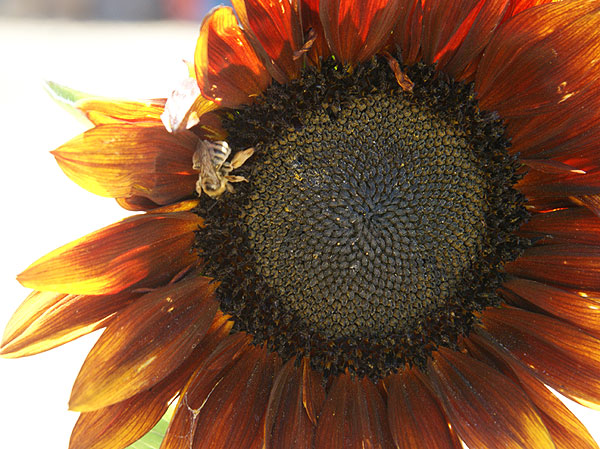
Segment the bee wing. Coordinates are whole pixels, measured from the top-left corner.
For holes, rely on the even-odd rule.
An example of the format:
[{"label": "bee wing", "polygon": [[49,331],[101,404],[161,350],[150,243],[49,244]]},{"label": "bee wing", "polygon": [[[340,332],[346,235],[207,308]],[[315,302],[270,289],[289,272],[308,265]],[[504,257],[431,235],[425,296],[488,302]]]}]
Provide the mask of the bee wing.
[{"label": "bee wing", "polygon": [[233,157],[231,163],[232,169],[236,169],[240,167],[254,154],[255,150],[253,147],[237,152]]}]

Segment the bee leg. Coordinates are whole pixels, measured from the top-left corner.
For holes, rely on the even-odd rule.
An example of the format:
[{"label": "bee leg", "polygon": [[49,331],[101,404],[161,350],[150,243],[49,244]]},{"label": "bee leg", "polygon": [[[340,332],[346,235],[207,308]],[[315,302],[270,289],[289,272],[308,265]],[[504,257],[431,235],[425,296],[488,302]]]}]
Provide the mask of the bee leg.
[{"label": "bee leg", "polygon": [[230,183],[237,182],[248,182],[248,180],[244,177],[242,176],[229,175],[225,176],[226,180],[230,182]]}]

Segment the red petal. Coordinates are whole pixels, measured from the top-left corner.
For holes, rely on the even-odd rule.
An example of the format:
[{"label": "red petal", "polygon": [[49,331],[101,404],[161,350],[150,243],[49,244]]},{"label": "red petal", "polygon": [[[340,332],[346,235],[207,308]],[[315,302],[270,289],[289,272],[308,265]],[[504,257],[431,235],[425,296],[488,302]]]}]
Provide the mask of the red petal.
[{"label": "red petal", "polygon": [[292,448],[303,449],[312,449],[314,443],[315,425],[309,417],[305,407],[303,373],[303,366],[295,366],[295,359],[291,359],[281,370],[275,379],[269,399],[265,421],[265,449],[277,448],[284,449]]},{"label": "red petal", "polygon": [[54,348],[107,325],[111,316],[134,300],[139,296],[130,292],[123,292],[117,295],[101,295],[87,296],[69,295],[60,293],[44,292],[35,291],[21,304],[6,326],[0,351],[3,357],[21,357],[36,354]]},{"label": "red petal", "polygon": [[578,289],[600,291],[600,249],[596,246],[591,246],[572,244],[557,244],[529,248],[517,260],[506,265],[505,268],[508,273],[524,278],[546,282]]},{"label": "red petal", "polygon": [[294,53],[302,47],[303,39],[300,21],[298,0],[276,2],[264,0],[232,0],[233,5],[243,27],[251,37],[251,41],[256,41],[254,47],[258,53],[265,53],[263,60],[267,66],[273,66],[272,76],[280,82],[284,83],[299,76],[302,61],[294,59]]},{"label": "red petal", "polygon": [[464,442],[471,448],[501,449],[543,448],[555,449],[552,440],[534,407],[520,387],[504,375],[467,355],[441,348],[429,363],[429,371],[433,386],[449,420],[453,428]]},{"label": "red petal", "polygon": [[194,232],[203,222],[196,214],[183,212],[168,214],[150,214],[133,216],[88,235],[55,250],[35,262],[19,275],[18,279],[24,286],[40,290],[63,292],[75,294],[111,294],[120,292],[131,286],[144,287],[154,287],[169,281],[173,275],[197,260],[197,256],[189,252],[194,240]]},{"label": "red petal", "polygon": [[565,320],[600,336],[600,296],[596,293],[576,292],[569,290],[561,289],[545,284],[528,280],[515,278],[504,282],[501,291],[507,291],[517,295],[529,303],[560,319]]},{"label": "red petal", "polygon": [[368,60],[387,42],[397,22],[401,4],[401,0],[372,0],[360,2],[353,0],[320,0],[320,16],[326,38],[330,48],[343,64],[353,65]]},{"label": "red petal", "polygon": [[87,357],[75,382],[70,401],[70,409],[80,411],[90,411],[122,401],[152,386],[168,375],[187,358],[209,329],[218,307],[213,294],[215,284],[209,286],[210,278],[193,276],[177,283],[156,290],[143,296],[119,313],[108,326]]},{"label": "red petal", "polygon": [[480,97],[480,106],[484,109],[497,111],[504,119],[526,117],[550,111],[564,110],[560,103],[575,95],[585,94],[593,86],[599,86],[597,56],[600,45],[600,6],[595,2],[576,0],[567,0],[529,9],[519,14],[504,24],[487,47],[478,69],[475,88]]},{"label": "red petal", "polygon": [[145,126],[126,124],[98,126],[80,135],[52,152],[61,168],[69,178],[85,189],[100,196],[119,198],[136,196],[146,198],[157,204],[167,204],[191,196],[194,192],[197,174],[192,168],[192,158],[198,139],[194,134],[186,132],[176,136],[169,134],[161,124]]},{"label": "red petal", "polygon": [[328,394],[318,424],[316,438],[315,449],[328,449],[332,448],[359,449],[370,448],[391,449],[394,445],[389,431],[385,405],[376,386],[367,378],[359,380],[346,373],[336,378]]},{"label": "red petal", "polygon": [[206,16],[202,24],[195,52],[195,61],[196,75],[202,94],[206,97],[225,107],[232,107],[251,102],[252,98],[262,93],[268,86],[271,79],[265,67],[256,54],[238,24],[231,8],[227,7],[219,7]]},{"label": "red petal", "polygon": [[[438,23],[448,17],[457,17],[456,27],[450,36],[440,36],[440,41],[435,52],[434,60],[437,64],[436,69],[441,70],[457,79],[465,79],[465,73],[471,64],[478,61],[484,49],[491,39],[497,27],[504,17],[509,0],[481,0],[471,3],[471,7],[465,7],[463,2],[450,1],[448,5],[440,5],[444,2],[437,2],[435,7],[425,9],[425,23]],[[448,21],[443,23],[442,29],[450,31],[452,24]],[[428,21],[428,13],[438,16],[436,20]],[[455,16],[445,8],[451,8],[460,15]]]},{"label": "red petal", "polygon": [[320,66],[320,60],[326,58],[331,55],[331,51],[325,39],[325,36],[319,13],[319,6],[320,0],[300,0],[301,6],[302,23],[305,34],[305,39],[308,30],[313,30],[316,36],[316,38],[309,51],[308,56],[311,62],[316,66]]},{"label": "red petal", "polygon": [[461,449],[462,446],[457,437],[451,431],[448,425],[448,421],[439,404],[430,390],[429,386],[425,384],[420,373],[415,369],[407,369],[401,373],[387,377],[385,381],[388,394],[388,416],[392,435],[398,449],[411,449],[421,447],[429,449]]},{"label": "red petal", "polygon": [[316,424],[325,399],[325,391],[323,387],[322,376],[316,372],[310,367],[309,361],[306,357],[302,362],[303,376],[302,380],[303,392],[303,404],[306,410],[308,416],[311,421]]},{"label": "red petal", "polygon": [[497,343],[489,340],[483,335],[472,333],[469,337],[471,344],[469,350],[474,349],[477,353],[482,354],[482,348],[485,352],[484,357],[487,361],[493,356],[493,365],[501,364],[507,375],[516,380],[536,407],[544,424],[548,430],[557,449],[598,449],[597,445],[585,427],[545,385],[534,377],[528,370],[517,363],[512,363],[509,368],[502,360],[502,350],[498,351]]},{"label": "red petal", "polygon": [[403,62],[408,65],[412,65],[418,62],[420,58],[422,34],[423,32],[423,8],[421,0],[410,0],[402,3],[398,22],[394,30],[392,38],[393,42],[401,49]]},{"label": "red petal", "polygon": [[513,0],[509,5],[507,13],[505,19],[512,17],[527,9],[540,5],[550,3],[556,0]]},{"label": "red petal", "polygon": [[532,371],[537,378],[563,394],[587,406],[600,407],[600,341],[577,328],[555,319],[539,314],[513,308],[487,309],[481,317],[484,327],[489,333],[510,355],[506,360],[513,364],[518,361],[522,366]]},{"label": "red petal", "polygon": [[586,208],[571,208],[542,214],[534,214],[528,222],[520,228],[519,232],[532,237],[546,237],[549,243],[579,243],[593,245],[598,245],[600,242],[600,219]]}]

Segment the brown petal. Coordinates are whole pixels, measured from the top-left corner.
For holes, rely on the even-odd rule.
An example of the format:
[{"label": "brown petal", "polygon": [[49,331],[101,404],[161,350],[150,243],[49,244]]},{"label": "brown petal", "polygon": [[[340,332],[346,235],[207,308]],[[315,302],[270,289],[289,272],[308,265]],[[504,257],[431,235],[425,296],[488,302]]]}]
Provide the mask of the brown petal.
[{"label": "brown petal", "polygon": [[372,0],[360,2],[353,0],[321,0],[319,12],[326,39],[331,49],[336,56],[344,65],[353,65],[370,59],[389,39],[398,19],[401,4],[401,0]]},{"label": "brown petal", "polygon": [[263,434],[264,418],[270,391],[275,373],[279,366],[278,357],[268,353],[265,349],[248,345],[249,339],[243,333],[237,333],[225,340],[196,372],[180,396],[178,406],[161,447],[167,449],[216,447],[236,449],[240,448],[257,449],[262,447],[264,441]]},{"label": "brown petal", "polygon": [[514,308],[488,309],[482,314],[481,319],[485,329],[512,357],[516,361],[531,370],[538,379],[560,392],[584,405],[600,408],[600,341],[577,328],[571,325],[543,315]]},{"label": "brown petal", "polygon": [[109,325],[87,357],[75,382],[70,401],[70,409],[80,411],[90,411],[116,403],[152,386],[169,374],[187,358],[205,334],[212,322],[218,307],[213,295],[215,284],[209,285],[210,278],[192,276],[177,283],[163,287],[145,295],[119,313]]},{"label": "brown petal", "polygon": [[520,449],[524,448],[555,449],[553,442],[539,415],[521,388],[504,375],[467,355],[441,348],[429,363],[429,374],[436,393],[454,430],[469,447],[492,449]]},{"label": "brown petal", "polygon": [[312,422],[316,424],[325,399],[325,391],[323,387],[323,377],[311,368],[308,357],[302,360],[302,370],[303,378],[302,382],[303,392],[303,404],[306,410],[307,415]]},{"label": "brown petal", "polygon": [[506,368],[506,364],[502,360],[504,351],[498,347],[497,343],[487,339],[485,335],[472,333],[469,338],[473,344],[477,345],[476,349],[481,353],[481,349],[485,349],[487,357],[493,356],[495,362],[500,363],[509,371],[511,378],[515,378],[536,407],[544,424],[548,430],[557,449],[598,449],[597,445],[587,430],[576,417],[545,385],[534,377],[529,370],[517,363],[510,364],[510,368]]},{"label": "brown petal", "polygon": [[328,394],[318,424],[316,438],[315,449],[343,448],[348,449],[362,449],[367,448],[390,449],[394,446],[389,430],[385,405],[377,387],[367,378],[359,380],[346,373],[336,378]]},{"label": "brown petal", "polygon": [[252,48],[245,35],[238,25],[232,9],[228,7],[219,7],[206,16],[202,24],[195,52],[195,59],[196,77],[201,91],[204,96],[225,107],[232,107],[251,102],[252,98],[262,93],[269,85],[271,78],[263,64]]},{"label": "brown petal", "polygon": [[584,94],[599,83],[597,54],[600,48],[600,7],[597,2],[582,0],[567,0],[528,9],[509,20],[498,31],[488,46],[478,68],[475,89],[480,97],[480,106],[484,109],[496,111],[505,119],[536,115],[559,108],[564,111],[560,103],[575,95]]},{"label": "brown petal", "polygon": [[525,279],[514,278],[504,282],[501,291],[507,291],[517,295],[521,298],[558,318],[569,322],[588,331],[600,336],[600,296],[596,293],[576,292]]},{"label": "brown petal", "polygon": [[70,295],[59,293],[34,291],[30,294],[13,315],[6,326],[0,350],[0,354],[4,357],[21,357],[36,354],[54,348],[107,325],[112,315],[126,306],[139,296],[130,292],[125,292],[115,295],[100,295],[88,296]]},{"label": "brown petal", "polygon": [[423,6],[421,0],[409,0],[402,3],[399,15],[399,19],[392,35],[392,40],[401,50],[403,62],[408,65],[413,65],[419,61],[420,57],[423,28]]},{"label": "brown petal", "polygon": [[190,253],[194,237],[194,232],[203,222],[196,214],[183,212],[168,214],[150,214],[133,216],[88,235],[55,250],[35,262],[19,275],[18,279],[24,286],[40,290],[63,292],[75,294],[115,294],[131,286],[144,287],[153,287],[169,281],[173,275],[197,260],[197,256]]},{"label": "brown petal", "polygon": [[283,84],[296,78],[300,75],[301,60],[295,60],[294,55],[303,45],[303,38],[300,23],[298,0],[276,2],[265,0],[232,0],[233,5],[243,27],[248,33],[258,54],[264,53],[263,60],[266,66],[274,66],[272,73],[273,77]]},{"label": "brown petal", "polygon": [[519,232],[524,233],[529,236],[540,237],[546,237],[548,243],[567,243],[571,242],[592,245],[598,245],[600,242],[600,219],[588,209],[575,207],[542,214],[534,214],[527,223],[520,228]]},{"label": "brown petal", "polygon": [[150,122],[160,123],[160,116],[163,112],[165,105],[165,99],[140,100],[136,101],[101,97],[88,97],[78,100],[74,106],[84,112],[87,117],[94,125],[127,123]]},{"label": "brown petal", "polygon": [[506,272],[520,277],[585,290],[591,290],[600,291],[600,249],[596,246],[572,244],[557,244],[529,248],[517,260],[506,265]]},{"label": "brown petal", "polygon": [[296,359],[290,359],[280,371],[274,382],[269,399],[265,421],[265,449],[276,448],[280,449],[297,448],[311,449],[314,443],[315,423],[311,421],[304,406],[303,366],[295,366]]},{"label": "brown petal", "polygon": [[192,168],[192,158],[198,138],[190,132],[176,136],[169,134],[161,124],[143,126],[128,124],[111,124],[99,126],[85,132],[52,152],[61,168],[69,178],[85,189],[97,195],[116,198],[139,196],[149,199],[158,204],[167,204],[192,195],[194,191],[197,174]]},{"label": "brown petal", "polygon": [[462,449],[461,444],[456,436],[451,431],[448,425],[448,421],[441,408],[430,389],[424,382],[422,375],[414,368],[405,370],[401,373],[389,376],[384,380],[388,394],[388,416],[392,435],[398,449],[411,449],[420,447],[428,449]]},{"label": "brown petal", "polygon": [[213,322],[207,334],[190,355],[175,371],[153,387],[123,401],[95,411],[82,413],[79,418],[73,430],[71,437],[69,449],[110,449],[126,447],[148,432],[160,419],[166,411],[174,396],[185,384],[193,372],[226,336],[231,328],[231,322],[227,322],[226,318],[221,314]]}]

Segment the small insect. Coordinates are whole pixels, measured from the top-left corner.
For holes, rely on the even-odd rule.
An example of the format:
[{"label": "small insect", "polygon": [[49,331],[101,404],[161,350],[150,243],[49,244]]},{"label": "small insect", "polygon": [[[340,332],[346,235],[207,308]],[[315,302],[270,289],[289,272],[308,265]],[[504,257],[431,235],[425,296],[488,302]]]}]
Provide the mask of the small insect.
[{"label": "small insect", "polygon": [[249,148],[245,150],[237,152],[233,157],[231,161],[227,161],[231,153],[229,145],[224,141],[219,141],[213,142],[204,140],[200,140],[197,145],[197,148],[193,156],[193,169],[199,172],[199,176],[196,186],[196,191],[200,196],[203,192],[211,197],[216,199],[226,191],[233,193],[234,191],[233,187],[230,183],[246,181],[248,180],[242,176],[237,176],[229,174],[234,170],[242,166],[248,158],[254,154],[254,148]]}]

